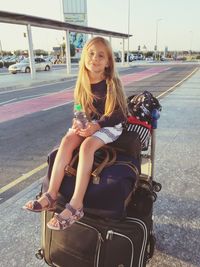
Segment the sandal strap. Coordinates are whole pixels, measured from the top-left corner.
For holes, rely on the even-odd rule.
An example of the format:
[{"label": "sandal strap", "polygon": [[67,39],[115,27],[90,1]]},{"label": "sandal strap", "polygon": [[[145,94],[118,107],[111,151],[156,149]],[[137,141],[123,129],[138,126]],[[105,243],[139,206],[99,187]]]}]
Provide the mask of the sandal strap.
[{"label": "sandal strap", "polygon": [[55,212],[54,217],[57,221],[59,225],[59,229],[62,230],[68,226],[70,225],[70,217],[65,219],[61,216],[59,215],[61,214],[56,213]]},{"label": "sandal strap", "polygon": [[77,212],[78,211],[74,208],[68,203],[65,205],[65,208],[69,210],[72,214],[74,216]]},{"label": "sandal strap", "polygon": [[48,203],[47,207],[49,208],[53,206],[54,205],[56,200],[52,198],[50,194],[47,192],[43,194],[45,195],[44,196],[48,202]]},{"label": "sandal strap", "polygon": [[42,209],[42,205],[36,200],[33,200],[32,203],[32,207],[33,211],[35,208],[37,210]]}]

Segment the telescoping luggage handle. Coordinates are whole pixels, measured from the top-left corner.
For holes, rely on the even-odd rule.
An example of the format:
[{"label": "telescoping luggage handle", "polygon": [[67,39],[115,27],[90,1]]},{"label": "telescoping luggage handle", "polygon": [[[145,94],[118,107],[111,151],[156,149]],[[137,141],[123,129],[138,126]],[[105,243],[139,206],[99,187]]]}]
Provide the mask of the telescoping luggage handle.
[{"label": "telescoping luggage handle", "polygon": [[[105,145],[99,149],[95,154],[95,158],[94,163],[95,168],[93,172],[91,174],[93,178],[93,183],[99,183],[99,175],[105,167],[111,166],[116,160],[117,155],[116,154],[116,150],[109,146]],[[79,151],[73,156],[73,157],[70,163],[65,168],[65,173],[69,175],[76,176],[76,170],[74,167],[75,164],[78,159]]]}]

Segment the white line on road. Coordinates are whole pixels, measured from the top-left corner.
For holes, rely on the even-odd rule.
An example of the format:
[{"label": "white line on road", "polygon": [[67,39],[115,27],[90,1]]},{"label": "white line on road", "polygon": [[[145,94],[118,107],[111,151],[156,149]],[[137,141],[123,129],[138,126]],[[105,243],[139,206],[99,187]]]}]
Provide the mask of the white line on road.
[{"label": "white line on road", "polygon": [[7,101],[1,102],[0,101],[0,105],[3,105],[11,102],[17,100],[17,98],[13,98],[15,99],[11,99]]},{"label": "white line on road", "polygon": [[54,106],[53,106],[49,108],[44,109],[41,111],[46,111],[56,108],[69,104],[73,102],[74,101],[70,101],[68,102]]}]

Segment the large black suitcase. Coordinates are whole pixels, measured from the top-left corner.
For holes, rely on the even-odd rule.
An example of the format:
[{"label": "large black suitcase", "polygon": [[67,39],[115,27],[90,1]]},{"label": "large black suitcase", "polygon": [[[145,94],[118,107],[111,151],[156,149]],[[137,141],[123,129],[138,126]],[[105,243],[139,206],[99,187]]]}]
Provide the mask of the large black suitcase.
[{"label": "large black suitcase", "polygon": [[[51,266],[68,267],[145,267],[147,260],[151,257],[153,246],[152,223],[152,214],[151,212],[146,216],[142,218],[128,217],[122,220],[118,220],[104,219],[99,217],[86,214],[81,220],[73,225],[69,228],[63,231],[51,231],[46,225],[48,221],[52,218],[53,214],[52,212],[42,212],[42,246],[37,255],[39,257],[44,257],[47,264]],[[57,209],[58,212],[64,208],[64,201],[62,196],[59,196],[59,201]]]}]

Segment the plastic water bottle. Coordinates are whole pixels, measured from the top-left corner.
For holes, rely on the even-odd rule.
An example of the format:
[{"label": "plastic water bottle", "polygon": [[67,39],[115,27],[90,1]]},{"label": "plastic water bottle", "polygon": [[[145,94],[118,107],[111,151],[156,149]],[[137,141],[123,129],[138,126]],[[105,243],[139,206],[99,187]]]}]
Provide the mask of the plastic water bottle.
[{"label": "plastic water bottle", "polygon": [[77,122],[80,126],[80,128],[86,128],[87,126],[88,120],[86,115],[82,108],[83,107],[79,104],[78,104],[74,106],[74,115]]}]

